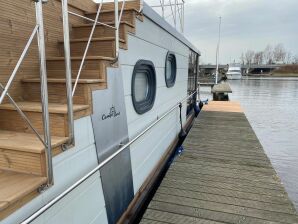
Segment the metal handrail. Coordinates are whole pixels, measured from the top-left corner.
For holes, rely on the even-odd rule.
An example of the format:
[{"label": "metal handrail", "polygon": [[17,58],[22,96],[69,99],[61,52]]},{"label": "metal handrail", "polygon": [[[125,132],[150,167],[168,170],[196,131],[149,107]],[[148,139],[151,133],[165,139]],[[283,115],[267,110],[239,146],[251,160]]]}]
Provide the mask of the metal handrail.
[{"label": "metal handrail", "polygon": [[[100,4],[98,8],[95,20],[89,18],[70,11],[68,10],[67,1],[68,0],[63,0],[62,3],[63,17],[63,21],[68,21],[68,14],[93,22],[92,30],[91,30],[86,47],[84,53],[78,72],[75,82],[74,86],[72,88],[72,97],[74,96],[80,76],[82,71],[87,54],[90,46],[95,29],[97,24],[106,26],[115,30],[115,50],[116,60],[118,59],[120,46],[119,43],[119,29],[121,22],[122,17],[125,6],[125,0],[123,0],[122,6],[121,8],[120,15],[119,17],[118,4],[118,0],[114,0],[115,7],[114,12],[115,10],[115,22],[114,26],[111,26],[105,23],[99,22],[98,21],[103,2],[103,0],[101,0]],[[64,34],[66,31],[68,34],[68,41],[65,35],[64,36],[65,38],[64,43],[68,42],[69,44],[69,27],[68,23],[64,22],[63,23]],[[68,52],[70,50],[65,49],[65,52]],[[71,59],[70,58],[65,60],[67,61]]]},{"label": "metal handrail", "polygon": [[[83,67],[92,39],[97,24],[111,28],[115,30],[115,49],[116,61],[118,60],[119,52],[119,29],[124,9],[125,5],[125,0],[123,2],[120,14],[120,19],[118,16],[118,0],[115,0],[115,23],[113,27],[105,23],[99,22],[98,20],[103,3],[103,0],[101,2],[98,9],[95,20],[75,13],[68,10],[68,0],[62,0],[63,27],[64,39],[64,53],[65,57],[66,79],[67,98],[68,114],[68,132],[69,140],[68,145],[74,145],[75,140],[74,137],[74,126],[73,103],[73,97],[75,93],[80,77]],[[89,21],[93,22],[92,30],[91,30],[81,63],[75,81],[74,86],[72,86],[72,80],[71,61],[70,50],[69,23],[68,16],[69,14]]]},{"label": "metal handrail", "polygon": [[68,135],[69,139],[67,147],[75,144],[74,133],[74,118],[73,107],[72,86],[72,79],[71,62],[70,49],[69,34],[69,30],[68,9],[68,4],[67,0],[63,0],[61,1],[62,7],[62,15],[63,25],[64,47],[65,65],[66,85],[67,107],[68,131]]},{"label": "metal handrail", "polygon": [[69,11],[69,14],[76,16],[91,22],[95,23],[95,22],[100,25],[106,26],[113,29],[117,29],[115,28],[117,27],[109,25],[105,23],[96,21],[92,19],[81,15],[73,12]]},{"label": "metal handrail", "polygon": [[94,24],[93,23],[92,29],[90,33],[88,41],[85,49],[81,63],[79,69],[76,79],[73,89],[72,93],[72,97],[74,97],[75,91],[81,74],[85,61],[87,55],[91,42],[99,17],[100,12],[102,7],[103,1],[104,0],[101,0],[101,2],[98,8]]},{"label": "metal handrail", "polygon": [[45,39],[44,32],[43,13],[42,4],[47,1],[41,0],[35,0],[36,17],[36,21],[38,26],[39,26],[37,38],[39,53],[40,74],[41,92],[41,97],[42,113],[43,121],[44,139],[46,146],[45,153],[46,151],[47,179],[48,186],[53,184],[53,177],[52,154],[51,142],[50,123],[49,119],[48,98],[47,77],[46,60]]},{"label": "metal handrail", "polygon": [[119,149],[103,161],[97,166],[79,180],[69,187],[55,198],[53,199],[34,213],[29,217],[22,222],[22,224],[27,224],[33,221],[50,208],[58,202],[73,190],[81,184],[98,171],[105,165],[124,150],[135,142],[141,137],[154,127],[157,124],[166,117],[170,114],[176,109],[180,107],[181,105],[195,94],[197,94],[197,91],[195,91],[189,95],[170,109],[164,114],[135,137],[129,142],[124,145]]},{"label": "metal handrail", "polygon": [[[7,91],[6,95],[17,111],[21,116],[27,124],[36,135],[41,142],[42,142],[45,147],[46,147],[46,143],[45,142],[41,136],[38,132],[34,127],[30,120],[29,119],[26,115],[21,109],[10,95]],[[4,86],[0,83],[0,87],[2,90],[2,91],[4,90]]]},{"label": "metal handrail", "polygon": [[[51,146],[51,140],[49,120],[48,99],[47,77],[46,68],[45,42],[44,31],[43,15],[42,4],[46,2],[45,0],[34,0],[35,4],[36,24],[35,28],[34,28],[16,65],[5,87],[0,83],[0,87],[2,91],[0,99],[0,105],[6,96],[13,105],[22,118],[45,147],[46,157],[47,171],[48,185],[52,185],[53,181],[52,153]],[[8,92],[24,59],[32,43],[35,36],[37,36],[38,47],[39,53],[40,77],[41,91],[41,98],[42,112],[43,120],[44,138],[40,135],[24,112],[21,109]]]}]

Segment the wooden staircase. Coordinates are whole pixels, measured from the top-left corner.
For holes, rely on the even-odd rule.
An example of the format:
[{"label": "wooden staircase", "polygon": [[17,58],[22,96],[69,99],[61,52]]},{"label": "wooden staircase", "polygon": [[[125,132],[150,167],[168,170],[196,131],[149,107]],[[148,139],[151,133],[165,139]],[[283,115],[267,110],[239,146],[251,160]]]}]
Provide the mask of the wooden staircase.
[{"label": "wooden staircase", "polygon": [[[38,190],[42,185],[47,183],[46,168],[46,160],[45,147],[22,119],[12,104],[7,101],[0,105],[0,221],[25,204],[39,194]],[[106,70],[115,60],[115,31],[108,27],[101,25],[97,25],[85,62],[84,68],[81,74],[75,94],[73,98],[74,118],[77,119],[92,114],[92,91],[107,88]],[[65,68],[63,42],[61,36],[61,41],[57,42],[57,57],[47,57],[47,66],[49,103],[50,125],[53,155],[62,153],[62,145],[68,142],[68,120],[66,98],[66,91]],[[40,80],[38,71],[30,77],[25,77],[21,80],[22,90],[20,99],[17,103],[41,135],[43,132],[42,109],[40,95]],[[90,33],[93,24],[87,22],[71,26],[71,50],[72,76],[74,83]],[[120,41],[120,48],[127,49],[127,34],[135,32],[135,20],[138,16],[138,1],[133,1],[128,3],[124,10],[122,20],[119,27]],[[114,15],[113,4],[109,3],[105,3],[102,8],[99,21],[104,22],[110,25],[114,25]],[[86,17],[93,18],[96,12],[85,12]],[[121,2],[118,7],[121,9]]]}]

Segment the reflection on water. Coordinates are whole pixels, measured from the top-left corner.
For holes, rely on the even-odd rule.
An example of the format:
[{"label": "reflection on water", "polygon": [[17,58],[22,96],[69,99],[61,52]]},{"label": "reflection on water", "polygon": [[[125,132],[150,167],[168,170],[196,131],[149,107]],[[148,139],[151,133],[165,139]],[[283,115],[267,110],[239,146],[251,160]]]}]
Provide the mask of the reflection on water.
[{"label": "reflection on water", "polygon": [[[290,197],[298,210],[298,79],[292,78],[286,78],[282,79],[259,79],[229,80],[234,94],[230,95],[231,100],[238,100],[245,111],[247,117],[250,122],[273,165],[284,185]],[[204,101],[209,94],[210,88],[204,87],[201,97]]]}]

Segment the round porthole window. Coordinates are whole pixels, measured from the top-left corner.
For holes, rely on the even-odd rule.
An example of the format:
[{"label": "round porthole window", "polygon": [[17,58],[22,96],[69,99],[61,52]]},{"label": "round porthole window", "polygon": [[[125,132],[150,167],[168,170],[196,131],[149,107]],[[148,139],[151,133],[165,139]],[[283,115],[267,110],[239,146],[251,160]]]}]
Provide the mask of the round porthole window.
[{"label": "round porthole window", "polygon": [[152,62],[151,61],[143,60],[139,60],[136,64],[133,71],[131,88],[132,96],[132,100],[135,110],[138,114],[142,114],[148,111],[153,107],[155,99],[156,91],[156,75],[154,66]]},{"label": "round porthole window", "polygon": [[169,88],[174,86],[176,79],[177,67],[175,54],[171,52],[168,52],[166,59],[165,70],[165,76],[166,86]]}]

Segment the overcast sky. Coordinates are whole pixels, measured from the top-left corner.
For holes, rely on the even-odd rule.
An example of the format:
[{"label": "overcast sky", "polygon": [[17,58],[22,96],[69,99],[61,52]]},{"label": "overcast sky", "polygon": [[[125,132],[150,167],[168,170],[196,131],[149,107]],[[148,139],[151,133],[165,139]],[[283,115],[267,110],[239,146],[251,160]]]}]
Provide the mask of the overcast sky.
[{"label": "overcast sky", "polygon": [[[215,63],[215,56],[218,34],[218,17],[222,15],[222,36],[220,48],[220,63],[228,63],[234,60],[239,61],[241,53],[249,49],[257,51],[262,50],[269,44],[274,45],[278,43],[283,43],[286,49],[290,51],[295,55],[298,55],[298,0],[185,0],[185,36],[201,51],[202,55],[201,60],[205,63]],[[159,3],[159,0],[144,0],[150,5]],[[170,15],[170,9],[165,14]],[[171,17],[167,18],[170,22]]]}]

